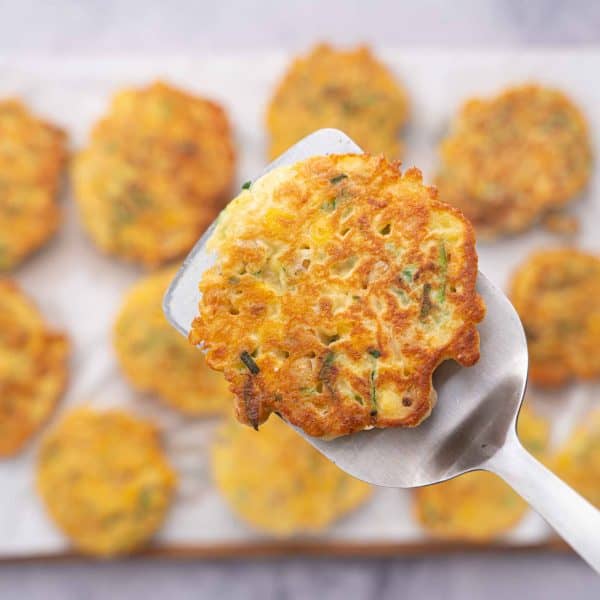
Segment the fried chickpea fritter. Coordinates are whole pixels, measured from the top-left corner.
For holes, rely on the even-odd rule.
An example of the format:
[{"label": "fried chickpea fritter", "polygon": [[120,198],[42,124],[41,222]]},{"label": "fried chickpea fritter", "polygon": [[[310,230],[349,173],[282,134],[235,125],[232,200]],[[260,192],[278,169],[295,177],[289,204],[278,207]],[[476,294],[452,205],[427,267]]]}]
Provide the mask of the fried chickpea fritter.
[{"label": "fried chickpea fritter", "polygon": [[[527,504],[500,478],[492,473],[478,471],[465,474],[445,482],[416,489],[414,495],[416,519],[428,532],[436,537],[456,540],[487,541],[502,534],[517,524],[528,510]],[[522,442],[527,449],[539,458],[543,457],[548,443],[549,435],[549,423],[535,414],[525,406],[519,416],[518,427]]]},{"label": "fried chickpea fritter", "polygon": [[224,377],[207,366],[202,353],[192,346],[169,325],[162,311],[162,297],[177,272],[177,268],[170,268],[144,278],[135,285],[125,298],[114,328],[114,344],[121,367],[130,381],[142,391],[155,393],[170,406],[186,414],[194,416],[221,412],[231,405],[232,398]]},{"label": "fried chickpea fritter", "polygon": [[37,487],[49,514],[57,525],[81,552],[98,556],[111,556],[129,553],[143,546],[162,524],[173,496],[176,478],[162,451],[155,428],[150,424],[118,410],[96,411],[86,406],[71,411],[43,441],[39,454],[37,470]]},{"label": "fried chickpea fritter", "polygon": [[295,59],[275,92],[267,111],[266,122],[271,139],[270,157],[276,157],[302,138],[316,130],[325,127],[333,127],[343,130],[366,151],[373,153],[385,153],[389,159],[399,158],[401,145],[397,135],[407,119],[408,107],[407,96],[387,67],[377,60],[366,46],[349,51],[336,50],[324,43],[315,47],[308,56]]},{"label": "fried chickpea fritter", "polygon": [[580,428],[576,430],[554,459],[553,464],[556,473],[597,508],[600,509],[600,410],[596,409]]},{"label": "fried chickpea fritter", "polygon": [[213,476],[219,491],[233,511],[246,521],[260,530],[281,536],[321,531],[334,521],[355,509],[367,500],[371,493],[371,486],[348,475],[342,471],[301,438],[298,433],[279,419],[273,418],[256,432],[232,420],[223,425],[212,448],[211,457]]},{"label": "fried chickpea fritter", "polygon": [[479,338],[475,325],[484,317],[484,304],[475,291],[477,263],[472,227],[458,211],[436,200],[434,189],[423,186],[420,172],[414,168],[401,175],[397,163],[365,155],[317,157],[271,171],[238,196],[222,214],[208,247],[217,254],[216,264],[202,275],[200,313],[193,324],[190,342],[205,345],[209,366],[224,373],[236,396],[238,419],[257,428],[273,410],[311,435],[330,438],[373,427],[416,426],[429,415],[436,396],[430,378],[440,362],[452,358],[464,365],[473,365],[479,358]]},{"label": "fried chickpea fritter", "polygon": [[591,379],[600,377],[600,273],[600,257],[575,249],[564,248],[536,252],[518,268],[512,279],[510,297],[523,323],[528,342],[530,364],[529,377],[536,384],[548,387],[557,387],[565,383],[571,378]]},{"label": "fried chickpea fritter", "polygon": [[10,456],[19,451],[30,437],[39,429],[51,414],[66,385],[69,344],[66,336],[49,328],[34,305],[20,290],[14,282],[0,279],[0,457]]},{"label": "fried chickpea fritter", "polygon": [[563,206],[572,200],[585,188],[591,174],[592,156],[587,124],[580,110],[562,92],[533,85],[526,85],[508,89],[498,96],[489,100],[477,99],[468,101],[461,109],[449,135],[440,145],[441,166],[436,182],[443,199],[461,209],[484,237],[515,233],[530,227],[546,212]]},{"label": "fried chickpea fritter", "polygon": [[0,272],[11,269],[48,240],[56,230],[60,221],[60,212],[56,201],[67,156],[66,135],[62,130],[33,116],[23,104],[16,100],[2,100],[0,104]]},{"label": "fried chickpea fritter", "polygon": [[106,252],[153,267],[181,255],[191,248],[200,235],[216,216],[226,200],[234,174],[234,154],[232,136],[227,118],[222,108],[213,102],[191,95],[162,83],[156,83],[148,87],[122,91],[114,98],[109,113],[94,128],[87,148],[76,158],[73,169],[74,187],[85,227],[98,246]]}]

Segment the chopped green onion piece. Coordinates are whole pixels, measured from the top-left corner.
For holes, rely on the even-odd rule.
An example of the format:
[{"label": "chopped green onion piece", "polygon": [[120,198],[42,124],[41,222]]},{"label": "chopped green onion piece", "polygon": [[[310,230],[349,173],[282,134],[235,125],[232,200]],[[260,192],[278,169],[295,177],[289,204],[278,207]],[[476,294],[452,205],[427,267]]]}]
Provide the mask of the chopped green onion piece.
[{"label": "chopped green onion piece", "polygon": [[409,265],[402,270],[402,275],[406,281],[411,282],[413,281],[414,275],[416,271],[416,266],[412,265]]},{"label": "chopped green onion piece", "polygon": [[252,182],[250,181],[246,181],[242,186],[241,190],[246,190],[250,189]]},{"label": "chopped green onion piece", "polygon": [[439,261],[441,269],[441,275],[443,279],[439,292],[438,297],[440,303],[444,303],[446,296],[446,290],[447,270],[448,262],[445,244],[442,240],[439,246]]},{"label": "chopped green onion piece", "polygon": [[348,177],[346,174],[342,173],[341,174],[334,177],[330,179],[330,183],[335,184],[339,183],[340,182],[344,179]]},{"label": "chopped green onion piece", "polygon": [[422,298],[420,314],[420,318],[423,319],[427,317],[431,311],[432,305],[430,296],[431,286],[429,283],[425,283],[423,286]]},{"label": "chopped green onion piece", "polygon": [[254,375],[258,374],[260,371],[259,367],[251,356],[247,351],[243,351],[240,355],[240,358],[250,372]]},{"label": "chopped green onion piece", "polygon": [[372,409],[371,414],[373,417],[377,412],[376,386],[375,384],[377,373],[376,367],[371,371],[370,378],[370,400],[372,405]]},{"label": "chopped green onion piece", "polygon": [[337,198],[334,198],[330,200],[326,202],[325,202],[321,205],[321,209],[326,212],[333,212],[336,208],[337,202]]},{"label": "chopped green onion piece", "polygon": [[377,349],[376,349],[373,348],[368,350],[368,353],[375,358],[379,358],[381,356],[381,352]]}]

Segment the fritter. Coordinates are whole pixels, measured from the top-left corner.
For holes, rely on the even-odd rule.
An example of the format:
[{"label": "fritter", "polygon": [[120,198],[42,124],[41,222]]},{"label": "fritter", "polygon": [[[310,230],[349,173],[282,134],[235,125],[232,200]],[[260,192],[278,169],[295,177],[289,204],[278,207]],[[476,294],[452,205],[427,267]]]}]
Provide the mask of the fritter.
[{"label": "fritter", "polygon": [[529,376],[531,381],[541,386],[558,387],[571,378],[591,379],[600,377],[600,273],[600,257],[570,248],[537,251],[524,261],[513,276],[510,293],[510,297],[523,323],[528,342],[530,365]]},{"label": "fritter", "polygon": [[563,479],[597,508],[600,509],[600,410],[596,409],[574,433],[558,453],[553,462],[553,466],[557,475]]},{"label": "fritter", "polygon": [[[497,476],[491,473],[479,471],[465,474],[445,482],[416,489],[414,493],[416,519],[429,533],[439,538],[485,541],[501,535],[518,523],[528,510],[528,505],[505,483]],[[539,458],[543,457],[549,438],[549,423],[524,406],[519,416],[518,427],[521,440],[525,447]]]},{"label": "fritter", "polygon": [[452,358],[464,365],[473,365],[479,358],[479,338],[475,325],[484,317],[484,304],[476,292],[477,261],[471,224],[456,210],[435,199],[435,190],[424,186],[417,168],[401,174],[397,163],[366,155],[321,156],[273,170],[240,194],[224,211],[207,246],[217,254],[216,264],[202,275],[200,313],[192,325],[191,343],[205,345],[209,366],[224,373],[237,399],[237,418],[256,428],[274,411],[312,436],[331,438],[371,427],[415,426],[428,416],[436,397],[430,377],[441,361]]},{"label": "fritter", "polygon": [[298,433],[278,419],[271,419],[258,433],[232,420],[222,426],[212,447],[211,458],[213,477],[220,492],[232,510],[248,523],[261,530],[280,536],[318,532],[365,502],[371,494],[371,486],[347,475],[306,442]]},{"label": "fritter", "polygon": [[60,221],[60,212],[57,202],[57,197],[67,156],[66,135],[61,129],[37,118],[18,100],[2,100],[0,104],[0,272],[11,269],[46,242],[56,230]]},{"label": "fritter", "polygon": [[509,88],[498,96],[488,100],[474,99],[463,105],[448,136],[440,145],[441,165],[436,183],[444,200],[460,208],[484,237],[515,233],[530,227],[547,211],[563,206],[572,200],[585,188],[590,176],[592,165],[592,154],[587,124],[580,110],[560,91],[532,85]]},{"label": "fritter", "polygon": [[173,496],[176,478],[162,451],[156,431],[152,425],[118,410],[96,411],[89,407],[81,407],[72,411],[44,439],[39,453],[37,471],[37,487],[51,518],[81,552],[99,556],[111,556],[129,553],[145,544],[163,522]]},{"label": "fritter", "polygon": [[226,202],[234,174],[234,152],[231,130],[224,110],[215,103],[191,95],[162,83],[156,83],[146,88],[125,90],[115,96],[107,116],[94,127],[89,144],[76,158],[73,169],[74,187],[84,225],[97,245],[106,252],[153,267],[188,251]]},{"label": "fritter", "polygon": [[316,130],[325,127],[339,128],[346,133],[366,151],[373,153],[385,153],[389,159],[398,158],[401,152],[399,133],[407,119],[408,109],[407,95],[388,68],[375,57],[366,46],[347,51],[336,50],[325,44],[316,46],[308,56],[295,59],[276,90],[267,110],[266,123],[271,138],[270,157],[276,157],[302,138]]},{"label": "fritter", "polygon": [[202,354],[169,325],[162,311],[162,300],[164,293],[176,274],[177,268],[169,268],[143,279],[134,286],[125,298],[114,327],[114,343],[118,359],[125,374],[135,387],[143,391],[155,394],[173,408],[192,416],[222,412],[231,405],[232,397],[224,377],[207,366]]},{"label": "fritter", "polygon": [[0,457],[12,456],[23,447],[26,442],[43,424],[50,415],[65,387],[67,378],[69,344],[65,335],[49,328],[35,306],[13,282],[5,279],[0,281]]}]

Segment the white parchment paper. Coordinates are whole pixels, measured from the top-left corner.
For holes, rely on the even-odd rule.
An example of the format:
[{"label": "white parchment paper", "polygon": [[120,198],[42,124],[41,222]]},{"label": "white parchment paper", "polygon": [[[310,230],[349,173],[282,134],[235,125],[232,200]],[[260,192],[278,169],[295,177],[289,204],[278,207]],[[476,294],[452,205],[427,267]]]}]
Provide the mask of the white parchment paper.
[{"label": "white parchment paper", "polygon": [[[175,506],[155,541],[159,546],[208,548],[225,544],[251,544],[268,539],[236,520],[211,486],[206,452],[214,426],[212,421],[187,422],[131,390],[120,375],[111,345],[111,328],[123,294],[143,272],[99,254],[81,229],[69,189],[63,197],[64,223],[57,237],[15,274],[22,287],[37,301],[50,323],[69,332],[73,346],[70,386],[53,419],[70,406],[80,402],[123,406],[158,419],[164,428],[168,452],[183,481]],[[104,111],[112,93],[124,86],[143,84],[160,77],[221,102],[227,107],[236,132],[239,157],[238,182],[254,178],[266,164],[263,113],[270,94],[290,57],[278,53],[255,55],[96,60],[83,58],[0,60],[0,96],[20,95],[38,112],[68,129],[74,150],[84,143],[90,126]],[[379,52],[408,88],[412,103],[412,118],[406,133],[407,149],[404,166],[419,166],[430,181],[436,165],[436,144],[456,108],[468,96],[495,93],[505,85],[532,80],[562,87],[579,103],[588,117],[597,154],[600,125],[600,51],[453,52],[400,49]],[[16,458],[0,462],[0,558],[60,553],[68,549],[68,543],[47,518],[34,490],[34,464],[38,437]],[[428,539],[411,517],[411,499],[408,491],[377,489],[370,502],[316,540],[357,544],[415,544]],[[553,421],[553,444],[559,443],[591,407],[600,404],[599,385],[574,385],[549,395],[532,390],[534,406]],[[504,287],[513,268],[528,252],[539,247],[560,245],[562,240],[539,229],[508,240],[479,247],[480,269],[497,284]],[[577,244],[600,251],[600,216],[599,177],[596,171],[587,193],[571,210],[581,218],[582,229]],[[502,541],[517,545],[542,543],[552,533],[538,516],[532,512]]]}]

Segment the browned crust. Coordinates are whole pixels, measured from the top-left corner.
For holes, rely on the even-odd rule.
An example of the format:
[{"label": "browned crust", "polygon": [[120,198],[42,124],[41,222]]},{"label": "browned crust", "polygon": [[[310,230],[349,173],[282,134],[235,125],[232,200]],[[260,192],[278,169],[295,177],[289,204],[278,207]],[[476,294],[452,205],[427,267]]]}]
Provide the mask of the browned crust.
[{"label": "browned crust", "polygon": [[525,259],[514,273],[509,286],[509,295],[523,323],[528,341],[530,366],[529,378],[534,384],[547,388],[558,388],[572,379],[592,380],[600,377],[600,331],[597,325],[600,321],[600,258],[594,254],[572,248],[555,248],[535,252]]},{"label": "browned crust", "polygon": [[322,127],[335,127],[345,132],[366,151],[373,153],[383,153],[391,160],[402,155],[403,146],[399,138],[400,130],[407,120],[409,111],[407,93],[387,66],[378,60],[369,47],[363,45],[350,49],[339,49],[320,42],[307,55],[294,58],[276,88],[268,106],[265,120],[271,139],[269,157],[274,158],[305,136]]},{"label": "browned crust", "polygon": [[[11,150],[0,155],[0,177],[4,183],[0,207],[0,272],[12,269],[44,244],[57,230],[61,220],[61,212],[57,201],[68,156],[66,132],[55,125],[37,117],[18,99],[0,100],[0,137],[4,138]],[[13,193],[18,200],[18,212],[9,208]],[[9,126],[4,130],[4,119],[8,120]]]},{"label": "browned crust", "polygon": [[76,197],[86,229],[103,252],[151,267],[155,267],[186,253],[230,198],[235,171],[236,157],[232,130],[225,110],[215,102],[189,93],[161,82],[143,88],[123,90],[115,96],[108,114],[94,126],[89,144],[73,161],[72,174]]},{"label": "browned crust", "polygon": [[[51,416],[66,387],[68,379],[68,367],[69,341],[66,335],[48,329],[34,304],[26,297],[14,281],[0,278],[0,296],[9,296],[15,310],[8,309],[3,316],[11,321],[10,325],[3,324],[0,315],[0,325],[3,329],[3,334],[9,337],[7,347],[3,350],[12,354],[12,358],[22,362],[25,371],[29,371],[32,379],[15,378],[10,372],[7,379],[0,378],[0,423],[2,431],[0,438],[0,458],[7,458],[16,455],[37,432],[44,426]],[[0,334],[0,345],[5,343]]]},{"label": "browned crust", "polygon": [[[255,192],[245,192],[227,209],[214,240],[225,231],[217,249],[219,260],[202,278],[201,316],[194,321],[191,342],[205,342],[209,366],[223,371],[237,399],[236,410],[239,420],[256,427],[274,411],[312,435],[330,438],[371,427],[416,426],[430,413],[435,397],[431,382],[433,370],[444,360],[453,359],[468,367],[479,358],[479,338],[475,326],[484,316],[484,304],[476,292],[477,260],[473,228],[459,211],[435,199],[435,190],[424,186],[417,168],[400,175],[399,166],[380,157],[350,155],[314,158],[295,165],[282,181],[275,172],[267,181],[275,181],[274,188],[265,190],[259,182]],[[256,196],[267,215],[255,216],[260,207],[250,204]],[[410,277],[401,273],[405,266],[412,270]],[[248,360],[255,362],[256,373],[248,367]],[[423,308],[427,290],[432,295]],[[337,202],[329,206],[333,193]]]},{"label": "browned crust", "polygon": [[588,183],[592,166],[592,153],[587,124],[584,116],[576,105],[560,91],[532,84],[509,88],[491,99],[472,99],[464,103],[455,119],[452,129],[440,145],[441,165],[436,181],[444,200],[459,207],[474,224],[480,237],[491,238],[506,234],[514,234],[531,227],[548,211],[562,207],[578,196]]}]

